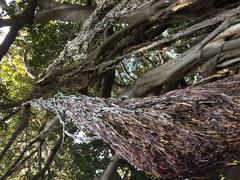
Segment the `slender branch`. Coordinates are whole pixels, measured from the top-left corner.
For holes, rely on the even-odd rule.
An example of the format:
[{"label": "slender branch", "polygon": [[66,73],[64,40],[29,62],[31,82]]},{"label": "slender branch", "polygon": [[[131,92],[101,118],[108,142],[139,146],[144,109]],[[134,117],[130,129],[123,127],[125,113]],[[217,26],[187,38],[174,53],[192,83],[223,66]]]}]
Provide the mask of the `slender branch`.
[{"label": "slender branch", "polygon": [[20,165],[24,164],[27,160],[33,156],[37,151],[38,150],[35,150],[33,151],[19,162],[20,163],[16,163],[15,166],[10,167],[12,168],[10,171],[10,168],[8,172],[9,174],[6,174],[6,177],[2,176],[4,177],[0,177],[0,180],[5,180],[6,179],[8,175],[10,176],[19,166],[20,168]]},{"label": "slender branch", "polygon": [[135,78],[130,74],[125,66],[125,65],[121,60],[120,64],[121,63],[123,69],[128,76],[134,81],[137,79]]},{"label": "slender branch", "polygon": [[29,104],[25,106],[24,105],[23,115],[22,115],[20,124],[13,134],[11,136],[9,140],[0,153],[0,161],[1,161],[5,154],[9,149],[10,147],[17,138],[28,125],[30,117],[30,106]]},{"label": "slender branch", "polygon": [[37,76],[36,75],[34,72],[33,68],[32,68],[28,62],[28,56],[27,58],[28,50],[27,50],[24,52],[23,61],[25,69],[26,72],[29,77],[33,79],[36,79]]},{"label": "slender branch", "polygon": [[61,137],[56,143],[52,150],[51,149],[50,155],[49,155],[43,168],[35,175],[30,179],[35,180],[42,178],[46,172],[53,161],[58,152],[62,145],[63,138]]},{"label": "slender branch", "polygon": [[52,129],[57,123],[58,122],[58,118],[55,116],[52,120],[47,122],[44,127],[37,136],[37,137],[30,141],[28,145],[26,146],[25,147],[17,158],[14,162],[7,170],[1,178],[0,176],[0,180],[4,180],[8,177],[12,175],[12,173],[16,170],[19,163],[22,159],[27,151],[32,147],[32,145],[38,142],[41,144],[45,142],[47,136]]},{"label": "slender branch", "polygon": [[31,146],[37,142],[39,140],[36,138],[30,142],[22,151],[15,161],[14,162],[8,169],[2,177],[0,177],[0,180],[4,180],[8,178],[7,177],[11,176],[14,171],[16,170],[19,163],[22,159],[27,151],[28,150],[29,150]]},{"label": "slender branch", "polygon": [[75,5],[69,6],[57,8],[41,11],[39,12],[34,15],[37,21],[46,21],[53,20],[70,21],[75,22],[84,23],[85,21],[90,15],[94,10],[94,7],[83,6]]}]

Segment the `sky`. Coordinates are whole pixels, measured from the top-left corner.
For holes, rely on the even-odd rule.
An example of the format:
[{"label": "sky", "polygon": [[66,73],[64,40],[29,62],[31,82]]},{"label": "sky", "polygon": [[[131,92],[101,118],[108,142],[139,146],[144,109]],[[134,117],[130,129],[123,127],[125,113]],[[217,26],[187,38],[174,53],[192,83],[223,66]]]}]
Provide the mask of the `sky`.
[{"label": "sky", "polygon": [[[2,27],[4,28],[0,28],[0,33],[1,31],[0,36],[0,44],[1,44],[9,30],[9,27]],[[5,0],[8,5],[9,5],[10,2],[14,0]],[[1,10],[1,9],[0,8],[0,10]]]},{"label": "sky", "polygon": [[4,28],[0,28],[0,33],[1,31],[0,36],[0,44],[1,44],[9,30],[9,27],[2,27]]}]

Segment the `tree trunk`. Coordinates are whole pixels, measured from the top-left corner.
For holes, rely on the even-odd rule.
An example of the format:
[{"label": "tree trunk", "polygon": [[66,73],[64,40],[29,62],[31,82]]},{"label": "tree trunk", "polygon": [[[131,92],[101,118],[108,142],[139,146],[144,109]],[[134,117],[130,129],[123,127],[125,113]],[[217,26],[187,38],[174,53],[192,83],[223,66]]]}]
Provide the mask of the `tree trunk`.
[{"label": "tree trunk", "polygon": [[240,125],[239,121],[240,111],[240,74],[226,79],[200,86],[170,92],[165,95],[157,97],[151,97],[140,99],[128,99],[124,98],[120,99],[109,99],[93,98],[85,96],[67,96],[59,94],[54,97],[47,100],[36,100],[31,104],[36,107],[43,107],[54,112],[60,112],[70,119],[77,123],[79,127],[89,130],[102,138],[122,157],[137,168],[145,171],[157,176],[167,178],[187,177],[198,176],[207,171],[217,168],[226,166],[239,158],[240,154]]}]

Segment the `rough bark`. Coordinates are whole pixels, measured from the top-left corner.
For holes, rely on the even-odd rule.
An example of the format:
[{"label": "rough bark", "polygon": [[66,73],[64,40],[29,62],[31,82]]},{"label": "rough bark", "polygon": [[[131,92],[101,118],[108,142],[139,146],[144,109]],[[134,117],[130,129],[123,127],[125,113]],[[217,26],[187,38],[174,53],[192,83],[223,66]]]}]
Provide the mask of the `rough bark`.
[{"label": "rough bark", "polygon": [[[117,168],[119,165],[121,161],[117,154],[116,153],[111,157],[110,161],[109,165],[108,165],[103,174],[99,177],[95,177],[95,180],[109,180],[113,179],[113,177],[116,172]],[[103,80],[102,79],[102,84],[101,97],[104,98],[110,98],[111,96],[112,89],[114,84],[115,74],[115,70],[110,70],[105,76]],[[114,32],[113,31],[113,27],[111,26],[105,30],[104,33],[105,34],[104,37],[106,39],[110,37]]]},{"label": "rough bark", "polygon": [[[186,52],[181,56],[158,67],[146,73],[140,78],[136,81],[134,85],[125,95],[132,96],[143,96],[156,87],[158,87],[166,83],[177,80],[184,77],[187,73],[208,71],[212,69],[221,69],[235,67],[239,62],[238,54],[240,45],[240,38],[232,38],[234,37],[238,37],[238,32],[230,30],[239,27],[239,19],[234,18],[228,19],[224,22],[216,29],[211,33],[201,42],[197,45]],[[232,32],[229,34],[225,33],[227,32]]]},{"label": "rough bark", "polygon": [[240,109],[239,105],[240,101],[240,74],[217,82],[195,87],[174,91],[162,96],[139,99],[108,99],[92,98],[84,96],[70,96],[58,95],[47,100],[37,100],[32,103],[35,107],[41,107],[56,112],[61,112],[78,124],[78,127],[86,128],[104,139],[122,157],[135,167],[160,177],[170,178],[183,177],[198,176],[207,171],[217,168],[226,166],[239,158],[240,140],[240,121],[239,123]]},{"label": "rough bark", "polygon": [[[108,38],[94,51],[85,60],[71,66],[61,67],[52,71],[50,67],[55,68],[58,66],[54,63],[46,70],[47,74],[42,79],[37,82],[36,86],[31,95],[37,97],[32,94],[42,94],[54,88],[72,88],[76,87],[80,90],[85,89],[90,86],[100,78],[108,71],[114,68],[114,65],[118,64],[122,57],[118,55],[125,53],[124,49],[131,49],[133,44],[137,45],[142,42],[136,41],[137,42],[128,41],[128,39],[139,39],[140,33],[144,43],[148,41],[147,37],[154,31],[148,30],[152,28],[157,30],[161,33],[169,26],[163,22],[174,18],[177,15],[188,16],[190,9],[196,6],[198,8],[196,10],[200,11],[206,6],[198,6],[199,2],[194,3],[187,6],[179,6],[176,2],[171,4],[165,9],[158,9],[158,13],[166,14],[166,16],[161,17],[161,22],[157,21],[154,23],[147,23],[154,13],[150,14],[144,23],[135,22],[136,24],[128,27]],[[237,60],[233,58],[224,58],[224,54],[233,50],[237,51],[239,47],[237,36],[229,36],[222,39],[224,41],[208,42],[231,25],[231,19],[234,19],[233,15],[235,11],[229,14],[230,18],[225,17],[225,27],[221,26],[221,31],[211,34],[212,37],[206,39],[209,44],[205,43],[205,46],[200,45],[191,52],[186,53],[181,57],[164,64],[148,73],[136,82],[134,86],[127,94],[129,96],[133,95],[134,96],[144,96],[155,88],[161,86],[162,84],[171,82],[183,77],[186,74],[191,73],[192,69],[206,62],[213,62],[213,68],[218,65],[219,70],[221,62],[228,61],[228,65],[224,64],[224,68],[229,67],[236,64]],[[98,31],[95,32],[96,27],[91,25],[105,15],[97,16],[95,13],[103,9],[100,6],[91,16],[90,20],[85,23],[82,30],[77,38],[69,43],[59,57],[56,63],[60,63],[60,61],[73,59],[80,54],[79,49],[85,51],[80,47],[84,41],[91,42]],[[90,38],[90,34],[86,32],[91,30],[96,33],[93,37]],[[116,6],[115,2],[109,2],[110,10],[114,4]],[[107,22],[114,19],[112,16],[105,19]],[[121,43],[124,38],[128,44]],[[157,6],[146,6],[151,9]],[[128,36],[127,39],[124,32],[128,32]],[[121,3],[122,6],[117,6],[112,9],[124,6]],[[119,43],[121,47],[115,47]],[[132,28],[135,26],[139,28]],[[149,34],[146,32],[152,32]],[[218,61],[215,65],[215,61]],[[215,6],[210,7],[214,8]]]},{"label": "rough bark", "polygon": [[[238,34],[239,22],[239,18],[233,17],[223,22],[220,26],[207,36],[204,40],[194,47],[186,52],[181,56],[173,60],[169,61],[145,74],[135,82],[134,86],[126,93],[127,96],[136,97],[144,96],[150,92],[155,88],[167,83],[177,80],[193,72],[211,71],[211,69],[220,70],[227,68],[236,68],[239,64],[239,59],[238,57],[239,53],[240,41],[238,37],[239,33]],[[104,59],[103,63],[99,58],[97,62],[93,59],[86,62],[64,68],[59,69],[42,79],[36,84],[36,88],[33,93],[38,94],[53,88],[70,88],[77,87],[80,89],[84,89],[90,86],[94,82],[103,76],[108,71],[115,68],[114,65],[118,63],[120,59],[108,60]],[[114,38],[114,35],[109,38]],[[103,47],[102,49],[107,49]],[[231,30],[235,29],[235,31]],[[230,32],[232,33],[225,33]]]},{"label": "rough bark", "polygon": [[[130,26],[139,22],[146,22],[139,25],[135,31],[126,35],[120,39],[126,42],[120,47],[116,48],[121,41],[116,41],[113,43],[117,52],[113,53],[115,57],[126,53],[121,53],[123,49],[127,51],[133,47],[136,49],[143,46],[138,47],[139,44],[152,41],[156,38],[150,36],[150,29],[154,30],[157,25],[162,27],[167,24],[174,24],[198,17],[205,17],[206,20],[210,12],[224,11],[228,6],[233,5],[232,9],[237,6],[237,3],[227,2],[222,0],[218,2],[214,1],[192,1],[186,0],[182,1],[178,0],[157,2],[148,0],[133,0],[129,1],[121,0],[116,1],[102,1],[100,5],[95,10],[84,24],[82,29],[78,36],[72,41],[67,44],[59,57],[45,71],[41,76],[46,76],[55,69],[62,66],[63,64],[71,62],[82,61],[94,57],[93,53],[89,56],[87,56],[89,51],[94,51],[97,45],[101,44],[102,38],[102,34],[107,25],[116,23],[123,18],[129,17],[131,20]],[[159,36],[168,26],[159,31],[157,31]],[[145,38],[142,42],[139,42],[139,35]],[[145,26],[150,21],[150,26],[145,27]],[[111,61],[114,57],[110,57]],[[135,14],[132,18],[132,14]]]}]

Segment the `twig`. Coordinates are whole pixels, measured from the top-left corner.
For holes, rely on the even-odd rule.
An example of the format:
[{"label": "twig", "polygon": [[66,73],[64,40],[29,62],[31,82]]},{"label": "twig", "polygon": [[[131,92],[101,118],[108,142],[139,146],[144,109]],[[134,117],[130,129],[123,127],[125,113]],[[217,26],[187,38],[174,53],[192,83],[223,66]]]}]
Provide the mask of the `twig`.
[{"label": "twig", "polygon": [[137,79],[135,78],[130,74],[122,61],[120,62],[121,64],[123,69],[128,76],[134,81]]}]

